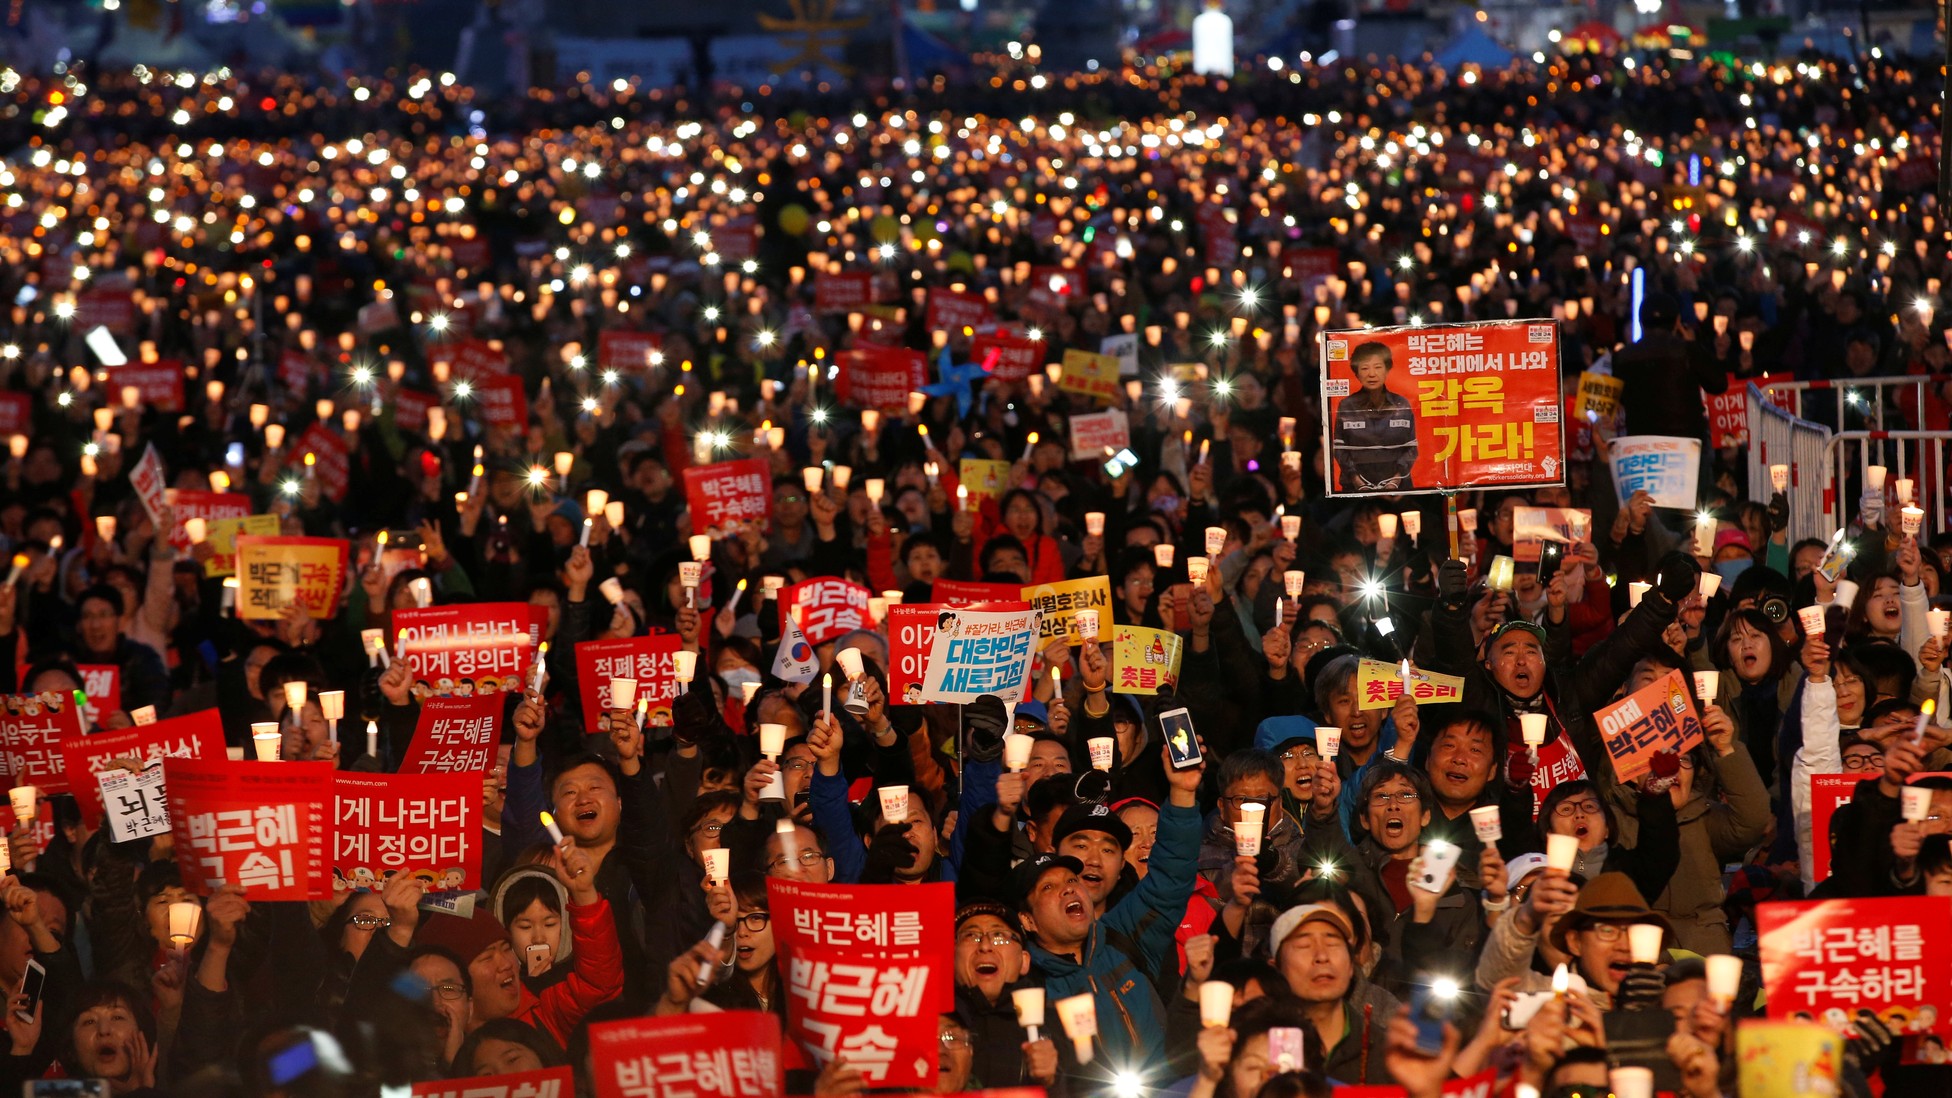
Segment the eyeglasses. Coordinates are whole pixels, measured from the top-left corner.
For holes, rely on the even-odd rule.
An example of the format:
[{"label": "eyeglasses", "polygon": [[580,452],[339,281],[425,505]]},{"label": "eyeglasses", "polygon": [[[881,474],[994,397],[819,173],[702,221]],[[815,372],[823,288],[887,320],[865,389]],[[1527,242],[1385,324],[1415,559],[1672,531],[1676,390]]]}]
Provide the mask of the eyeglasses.
[{"label": "eyeglasses", "polygon": [[812,767],[812,761],[804,758],[797,758],[780,763],[781,772],[799,773],[809,771]]},{"label": "eyeglasses", "polygon": [[1590,799],[1564,801],[1555,807],[1554,815],[1560,818],[1570,818],[1576,815],[1599,815],[1603,810],[1597,801]]},{"label": "eyeglasses", "polygon": [[1415,805],[1420,802],[1420,794],[1415,791],[1404,791],[1393,794],[1381,793],[1372,795],[1369,800],[1369,806],[1373,808],[1386,808],[1392,805],[1398,805],[1406,807]]},{"label": "eyeglasses", "polygon": [[1842,758],[1845,770],[1884,770],[1884,760],[1881,754],[1871,754],[1846,755]]},{"label": "eyeglasses", "polygon": [[1225,796],[1220,798],[1221,802],[1232,807],[1237,810],[1247,805],[1259,805],[1265,807],[1271,802],[1272,798],[1268,796],[1256,795],[1252,796]]},{"label": "eyeglasses", "polygon": [[1309,748],[1290,750],[1282,753],[1279,758],[1284,764],[1295,762],[1310,762],[1319,761],[1320,757],[1316,750]]},{"label": "eyeglasses", "polygon": [[361,913],[352,916],[349,921],[350,925],[361,930],[371,931],[390,927],[390,918],[383,916]]},{"label": "eyeglasses", "polygon": [[1679,757],[1678,761],[1681,769],[1691,770],[1696,769],[1697,765],[1695,758],[1691,754],[1683,753]]},{"label": "eyeglasses", "polygon": [[442,983],[430,986],[429,991],[434,998],[444,1001],[456,1001],[466,996],[466,990],[462,985],[451,983]]},{"label": "eyeglasses", "polygon": [[702,834],[714,837],[720,836],[725,824],[717,822],[696,824],[692,830],[693,834]]},{"label": "eyeglasses", "polygon": [[756,933],[763,931],[770,925],[770,912],[760,911],[754,911],[738,917],[737,922],[748,931]]},{"label": "eyeglasses", "polygon": [[[823,851],[816,849],[808,849],[803,851],[794,859],[799,865],[810,868],[823,860],[828,856]],[[789,862],[789,857],[781,855],[768,862],[768,868],[769,872],[785,867]]]},{"label": "eyeglasses", "polygon": [[1601,922],[1589,925],[1583,929],[1591,933],[1599,941],[1603,943],[1611,943],[1616,942],[1624,936],[1628,928],[1622,924]]},{"label": "eyeglasses", "polygon": [[956,1031],[944,1031],[939,1034],[939,1049],[944,1052],[953,1052],[971,1045],[970,1035]]},{"label": "eyeglasses", "polygon": [[971,931],[958,935],[958,942],[980,948],[985,944],[998,948],[1020,945],[1021,941],[1016,935],[1004,930],[996,930],[985,933],[981,931]]}]

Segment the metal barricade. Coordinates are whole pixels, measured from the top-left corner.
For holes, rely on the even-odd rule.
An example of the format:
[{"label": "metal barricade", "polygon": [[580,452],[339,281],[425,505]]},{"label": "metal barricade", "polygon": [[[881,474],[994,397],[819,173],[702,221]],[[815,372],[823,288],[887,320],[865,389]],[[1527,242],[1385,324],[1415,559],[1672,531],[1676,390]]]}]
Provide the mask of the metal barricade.
[{"label": "metal barricade", "polygon": [[[1917,505],[1925,510],[1924,536],[1947,529],[1946,473],[1947,443],[1952,433],[1917,430],[1931,387],[1947,379],[1947,375],[1912,375],[1897,377],[1749,384],[1747,405],[1751,459],[1749,497],[1765,500],[1770,492],[1769,465],[1790,464],[1791,542],[1809,537],[1825,538],[1855,515],[1858,494],[1872,465],[1886,468],[1887,497],[1892,501],[1891,525],[1896,527],[1897,480],[1911,481]],[[1867,424],[1865,429],[1839,430],[1854,418]]]}]

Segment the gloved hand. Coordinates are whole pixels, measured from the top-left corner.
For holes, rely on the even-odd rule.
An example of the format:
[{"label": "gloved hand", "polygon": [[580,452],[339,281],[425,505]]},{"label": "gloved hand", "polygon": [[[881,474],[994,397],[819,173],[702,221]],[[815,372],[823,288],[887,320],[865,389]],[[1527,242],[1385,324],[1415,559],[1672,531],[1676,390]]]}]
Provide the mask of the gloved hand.
[{"label": "gloved hand", "polygon": [[1777,491],[1772,496],[1767,506],[1768,525],[1771,533],[1778,533],[1786,530],[1789,522],[1789,510],[1785,494]]},{"label": "gloved hand", "polygon": [[1614,997],[1615,1009],[1635,1011],[1660,1009],[1666,986],[1666,979],[1654,965],[1637,963],[1630,966],[1626,974],[1621,977],[1619,987]]},{"label": "gloved hand", "polygon": [[1674,604],[1680,602],[1696,589],[1701,571],[1694,557],[1690,554],[1675,550],[1662,557],[1657,567],[1659,593]]},{"label": "gloved hand", "polygon": [[1442,603],[1446,609],[1454,612],[1462,609],[1468,598],[1469,589],[1466,565],[1463,560],[1452,558],[1445,560],[1439,568],[1438,587]]},{"label": "gloved hand", "polygon": [[1889,1051],[1895,1039],[1893,1033],[1870,1010],[1859,1010],[1854,1020],[1847,1028],[1845,1050],[1846,1059],[1867,1072],[1876,1070]]},{"label": "gloved hand", "polygon": [[912,865],[920,853],[909,839],[909,827],[905,824],[884,824],[878,828],[867,849],[861,876],[861,883],[894,884],[896,872]]}]

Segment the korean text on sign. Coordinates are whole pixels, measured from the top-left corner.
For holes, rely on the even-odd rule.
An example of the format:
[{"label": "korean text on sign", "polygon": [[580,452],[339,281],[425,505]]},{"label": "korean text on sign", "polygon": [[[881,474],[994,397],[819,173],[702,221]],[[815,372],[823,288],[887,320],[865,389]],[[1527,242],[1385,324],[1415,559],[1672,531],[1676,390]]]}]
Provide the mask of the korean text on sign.
[{"label": "korean text on sign", "polygon": [[401,872],[426,880],[434,891],[450,891],[478,886],[481,854],[478,843],[481,782],[479,774],[371,775],[339,774],[335,782],[333,863],[340,878],[354,887],[372,887]]},{"label": "korean text on sign", "polygon": [[416,683],[416,691],[461,695],[520,691],[538,649],[547,611],[526,603],[479,603],[398,611],[393,616],[395,642]]},{"label": "korean text on sign", "polygon": [[178,864],[187,889],[203,895],[224,884],[240,885],[254,901],[325,899],[331,895],[327,851],[331,829],[333,763],[272,763],[169,759],[164,763],[169,806]]},{"label": "korean text on sign", "polygon": [[503,699],[499,694],[462,696],[429,697],[421,704],[412,741],[398,771],[404,774],[454,773],[481,775],[492,769],[497,748],[499,724],[504,707]]},{"label": "korean text on sign", "polygon": [[563,1066],[489,1076],[413,1083],[410,1098],[575,1098],[574,1072],[570,1067]]},{"label": "korean text on sign", "polygon": [[1651,756],[1662,751],[1686,752],[1702,742],[1702,727],[1680,670],[1674,670],[1616,704],[1602,708],[1595,715],[1604,747],[1621,783],[1630,782],[1649,772]]},{"label": "korean text on sign", "polygon": [[65,772],[78,778],[88,774],[88,779],[74,782],[73,792],[85,822],[98,827],[104,813],[99,787],[92,776],[106,770],[112,760],[135,759],[148,763],[167,757],[198,759],[224,759],[225,744],[219,712],[214,707],[147,725],[90,734],[77,733],[62,738],[58,746]]},{"label": "korean text on sign", "polygon": [[947,611],[938,617],[920,695],[924,701],[965,703],[987,693],[1007,698],[1018,696],[1026,687],[1037,634],[1038,612],[1034,609],[1020,612],[994,613],[969,610]]},{"label": "korean text on sign", "polygon": [[1182,657],[1182,639],[1177,632],[1118,624],[1114,629],[1113,658],[1113,689],[1116,694],[1156,695],[1161,688],[1177,683]]},{"label": "korean text on sign", "polygon": [[688,468],[683,471],[684,488],[694,533],[723,529],[728,523],[765,522],[770,516],[772,497],[771,476],[763,459],[750,458]]},{"label": "korean text on sign", "polygon": [[649,636],[579,642],[574,651],[585,731],[597,733],[601,716],[611,707],[610,682],[614,677],[637,681],[637,698],[646,703],[646,724],[664,728],[673,724],[673,707],[680,691],[675,675],[676,655],[683,643],[675,634],[655,634]]},{"label": "korean text on sign", "polygon": [[289,605],[298,604],[314,619],[322,620],[335,616],[346,578],[350,547],[346,541],[330,538],[241,536],[236,539],[239,586],[237,613],[242,620],[277,620]]},{"label": "korean text on sign", "polygon": [[782,1031],[777,1017],[766,1011],[731,1011],[701,1015],[633,1018],[594,1024],[590,1027],[590,1053],[597,1098],[779,1098],[783,1091]]},{"label": "korean text on sign", "polygon": [[1941,1032],[1949,999],[1946,973],[1952,968],[1952,897],[1909,897],[1766,903],[1757,907],[1764,984],[1770,1018],[1808,1018],[1840,1029],[1863,1008],[1886,1020],[1915,1018],[1920,1007],[1931,1006],[1939,1011]]},{"label": "korean text on sign", "polygon": [[1077,611],[1090,609],[1100,611],[1101,633],[1109,623],[1111,590],[1109,576],[1099,575],[1046,584],[1022,587],[1021,598],[1042,613],[1037,640],[1039,646],[1061,636],[1070,644],[1081,644],[1075,625]]},{"label": "korean text on sign", "polygon": [[830,577],[818,577],[780,590],[778,601],[782,631],[788,616],[796,618],[809,644],[817,646],[868,624],[868,600],[872,593],[861,585]]},{"label": "korean text on sign", "polygon": [[[1391,708],[1405,693],[1400,664],[1363,658],[1359,663],[1357,689],[1360,710]],[[1463,679],[1412,668],[1409,692],[1417,705],[1452,703],[1462,700]]]},{"label": "korean text on sign", "polygon": [[82,735],[85,730],[81,710],[72,697],[50,691],[39,694],[0,696],[0,771],[16,785],[33,784],[50,796],[70,792],[69,778],[60,750],[62,740]]}]

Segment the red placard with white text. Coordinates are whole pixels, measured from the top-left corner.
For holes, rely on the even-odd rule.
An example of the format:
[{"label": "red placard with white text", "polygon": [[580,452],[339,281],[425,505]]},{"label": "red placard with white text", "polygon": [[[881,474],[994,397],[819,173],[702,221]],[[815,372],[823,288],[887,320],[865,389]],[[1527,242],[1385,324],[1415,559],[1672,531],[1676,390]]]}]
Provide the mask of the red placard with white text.
[{"label": "red placard with white text", "polygon": [[547,610],[527,603],[502,602],[440,606],[399,611],[392,615],[395,655],[406,660],[418,694],[486,694],[522,690],[546,626]]},{"label": "red placard with white text", "polygon": [[1899,1030],[1908,1030],[1920,1007],[1931,1006],[1938,1013],[1940,1033],[1952,1028],[1952,987],[1946,974],[1952,971],[1952,897],[1911,896],[1891,898],[1850,898],[1803,902],[1774,902],[1757,905],[1757,918],[1763,979],[1769,1018],[1813,1020],[1841,1031],[1860,1009],[1868,1009]]},{"label": "red placard with white text", "polygon": [[983,608],[983,604],[995,602],[1014,603],[1021,601],[1023,588],[1017,584],[939,579],[931,584],[930,601],[958,609]]},{"label": "red placard with white text", "polygon": [[523,379],[515,375],[482,375],[474,380],[473,398],[478,403],[482,421],[490,426],[518,432],[527,426],[528,411]]},{"label": "red placard with white text", "polygon": [[330,834],[333,809],[333,762],[273,763],[250,761],[165,759],[164,772],[177,861],[186,890],[206,896],[222,884],[238,884],[252,901],[323,900],[331,896]]},{"label": "red placard with white text", "polygon": [[867,346],[841,351],[834,358],[839,369],[834,386],[836,397],[844,403],[857,408],[872,408],[895,412],[905,410],[909,394],[927,385],[926,360],[920,352],[898,347]]},{"label": "red placard with white text", "polygon": [[930,291],[927,300],[926,324],[931,331],[945,330],[959,335],[966,329],[974,329],[990,323],[989,302],[979,293],[954,291],[938,288]]},{"label": "red placard with white text", "polygon": [[599,370],[646,370],[650,368],[653,354],[661,348],[661,336],[651,333],[610,329],[599,333],[597,358]]},{"label": "red placard with white text", "polygon": [[140,403],[147,408],[162,412],[181,413],[185,406],[184,374],[182,363],[173,359],[151,363],[130,362],[120,366],[108,367],[109,383],[118,400],[121,388],[133,386],[140,391]]},{"label": "red placard with white text", "polygon": [[413,1098],[575,1098],[574,1073],[570,1067],[563,1066],[489,1076],[412,1083],[410,1093]]},{"label": "red placard with white text", "polygon": [[787,1036],[819,1065],[839,1056],[861,1073],[870,1087],[931,1086],[937,1078],[937,1014],[953,1008],[953,885],[817,885],[772,878],[767,883],[777,956],[787,995]]},{"label": "red placard with white text", "polygon": [[343,502],[349,489],[350,463],[349,449],[344,439],[335,432],[318,422],[313,422],[297,440],[292,451],[296,456],[290,472],[302,475],[305,471],[304,456],[311,453],[315,461],[310,473],[317,478],[322,494],[336,502]]},{"label": "red placard with white text", "polygon": [[[147,763],[167,755],[196,759],[226,759],[224,734],[218,710],[212,708],[142,726],[64,737],[58,745],[66,773],[74,776],[95,775],[117,759],[137,759]],[[72,790],[84,820],[91,827],[99,826],[103,813],[99,784],[92,779],[75,783]]]},{"label": "red placard with white text", "polygon": [[770,517],[772,498],[772,480],[765,459],[749,458],[686,468],[682,473],[693,533],[720,529],[729,523],[764,522]]},{"label": "red placard with white text", "polygon": [[874,302],[873,275],[869,272],[821,272],[814,277],[815,307],[820,312],[843,312],[859,310]]},{"label": "red placard with white text", "polygon": [[680,688],[675,679],[675,654],[682,646],[682,639],[674,634],[656,634],[647,636],[579,642],[574,651],[586,733],[597,733],[601,714],[611,707],[610,679],[625,678],[637,681],[637,698],[647,701],[646,725],[664,727],[673,724],[672,710]]},{"label": "red placard with white text", "polygon": [[1428,493],[1473,486],[1523,487],[1564,483],[1564,447],[1558,327],[1553,320],[1521,320],[1325,332],[1321,338],[1321,386],[1324,436],[1332,461],[1331,495]]},{"label": "red placard with white text", "polygon": [[31,399],[24,393],[0,393],[0,432],[8,435],[21,434],[32,434],[33,407]]},{"label": "red placard with white text", "polygon": [[189,518],[203,518],[208,525],[222,519],[244,518],[252,513],[250,496],[241,493],[178,489],[169,496],[168,502],[173,512],[175,523],[170,535],[171,544],[181,550],[187,550],[191,543],[185,524]]},{"label": "red placard with white text", "polygon": [[817,646],[868,624],[868,600],[872,594],[866,587],[835,577],[817,577],[782,589],[779,593],[780,628],[783,633],[788,615],[796,617],[809,644]]},{"label": "red placard with white text", "polygon": [[[1500,1093],[1496,1087],[1497,1073],[1494,1067],[1467,1078],[1452,1078],[1444,1081],[1439,1091],[1440,1098],[1491,1098]],[[1402,1086],[1381,1084],[1377,1085],[1342,1086],[1334,1088],[1335,1098],[1407,1098],[1408,1091]],[[1269,1071],[1276,1070],[1271,1064]]]},{"label": "red placard with white text", "polygon": [[80,673],[86,702],[82,708],[83,722],[89,729],[99,727],[108,715],[121,709],[120,665],[110,664],[76,664],[76,670]]},{"label": "red placard with white text", "polygon": [[1837,809],[1850,801],[1858,785],[1867,775],[1860,773],[1810,775],[1811,784],[1810,799],[1811,811],[1812,881],[1818,883],[1828,879],[1832,871],[1832,852],[1830,825]]},{"label": "red placard with white text", "polygon": [[594,1087],[598,1098],[779,1098],[785,1092],[781,1026],[775,1014],[759,1011],[729,1011],[701,1014],[630,1018],[590,1025],[589,1040]]},{"label": "red placard with white text", "polygon": [[65,738],[86,734],[81,711],[73,697],[47,692],[36,695],[0,695],[0,773],[13,785],[37,785],[46,796],[70,792],[69,780],[60,751],[60,744]]},{"label": "red placard with white text", "polygon": [[429,891],[444,892],[479,887],[481,866],[480,829],[481,776],[477,774],[341,774],[335,776],[332,827],[335,888],[377,888],[393,875],[405,873],[429,882]]},{"label": "red placard with white text", "polygon": [[970,359],[988,370],[992,377],[1009,382],[1023,382],[1030,374],[1041,370],[1047,353],[1046,344],[1041,340],[1030,338],[1028,334],[1001,328],[994,328],[986,332],[980,331],[971,341]]},{"label": "red placard with white text", "polygon": [[129,475],[130,482],[152,523],[157,522],[166,504],[167,474],[155,446],[151,443],[146,448]]},{"label": "red placard with white text", "polygon": [[493,769],[498,742],[499,724],[505,708],[504,692],[483,695],[428,697],[421,703],[412,740],[398,770],[405,774],[461,773],[479,776]]}]

